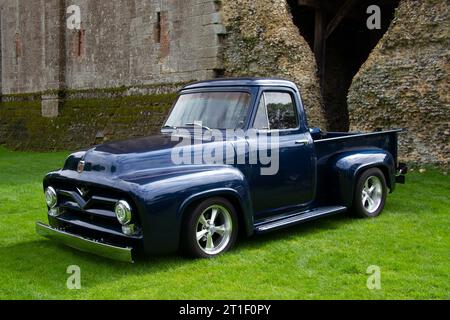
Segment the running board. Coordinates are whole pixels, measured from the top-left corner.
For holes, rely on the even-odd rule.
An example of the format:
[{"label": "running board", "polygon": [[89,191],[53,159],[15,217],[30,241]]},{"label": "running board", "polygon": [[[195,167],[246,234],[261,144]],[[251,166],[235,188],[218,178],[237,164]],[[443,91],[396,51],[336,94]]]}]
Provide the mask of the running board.
[{"label": "running board", "polygon": [[285,217],[280,217],[264,221],[265,222],[257,223],[255,225],[255,233],[263,233],[283,228],[302,223],[323,217],[345,212],[348,208],[341,206],[330,206],[326,207],[320,207],[307,211],[289,215]]}]

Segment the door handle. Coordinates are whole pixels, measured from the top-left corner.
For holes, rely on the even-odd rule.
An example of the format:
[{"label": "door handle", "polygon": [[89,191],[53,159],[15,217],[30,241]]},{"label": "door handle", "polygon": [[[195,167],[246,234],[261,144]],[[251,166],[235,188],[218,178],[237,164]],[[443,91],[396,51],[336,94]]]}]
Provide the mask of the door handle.
[{"label": "door handle", "polygon": [[309,144],[309,140],[305,139],[303,140],[296,140],[295,143],[297,145],[304,145],[302,146]]}]

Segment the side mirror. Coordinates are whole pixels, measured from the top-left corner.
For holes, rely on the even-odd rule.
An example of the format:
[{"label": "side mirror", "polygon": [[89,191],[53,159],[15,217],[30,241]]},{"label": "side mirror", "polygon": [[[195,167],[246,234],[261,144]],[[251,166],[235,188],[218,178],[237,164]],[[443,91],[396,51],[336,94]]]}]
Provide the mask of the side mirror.
[{"label": "side mirror", "polygon": [[320,135],[322,134],[322,130],[319,128],[310,128],[309,130],[311,135]]},{"label": "side mirror", "polygon": [[319,128],[310,128],[309,130],[311,135],[314,141],[315,140],[319,140],[323,138],[323,133],[321,129]]}]

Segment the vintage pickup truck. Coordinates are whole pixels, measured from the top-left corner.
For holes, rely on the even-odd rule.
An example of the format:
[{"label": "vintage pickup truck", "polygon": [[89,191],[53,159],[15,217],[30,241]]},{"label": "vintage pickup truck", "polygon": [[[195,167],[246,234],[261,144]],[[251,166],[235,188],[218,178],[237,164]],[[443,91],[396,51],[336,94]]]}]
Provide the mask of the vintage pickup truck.
[{"label": "vintage pickup truck", "polygon": [[[139,255],[169,253],[180,249],[194,257],[213,257],[229,250],[235,243],[238,235],[247,236],[271,231],[327,216],[348,211],[360,217],[375,218],[383,210],[388,192],[393,192],[397,183],[404,183],[407,166],[397,163],[397,135],[401,130],[367,133],[333,133],[309,128],[299,90],[294,83],[285,80],[249,78],[245,79],[219,79],[191,84],[182,89],[165,124],[158,135],[121,142],[112,142],[70,155],[62,169],[48,174],[44,180],[45,199],[47,204],[49,225],[38,222],[36,227],[39,234],[77,249],[118,260],[132,262]],[[271,157],[273,163],[248,160],[256,153],[259,160],[263,152]],[[215,161],[204,161],[204,151],[215,149]],[[231,151],[221,155],[222,159],[217,159],[220,150]],[[275,170],[264,172],[270,163]],[[217,138],[218,133],[223,133],[224,139]],[[180,155],[185,159],[198,161],[180,161]],[[229,135],[230,130],[241,134]]]}]

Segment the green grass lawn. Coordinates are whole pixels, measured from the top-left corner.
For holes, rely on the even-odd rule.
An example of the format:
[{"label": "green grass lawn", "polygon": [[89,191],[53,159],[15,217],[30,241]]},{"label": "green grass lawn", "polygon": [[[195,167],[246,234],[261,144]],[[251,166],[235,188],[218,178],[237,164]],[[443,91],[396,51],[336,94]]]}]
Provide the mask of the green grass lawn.
[{"label": "green grass lawn", "polygon": [[[410,173],[406,186],[399,185],[395,193],[389,196],[385,212],[378,219],[368,220],[353,219],[344,214],[267,235],[241,240],[232,252],[213,260],[191,260],[177,256],[150,257],[133,265],[110,261],[61,246],[35,235],[35,220],[47,221],[41,183],[45,173],[62,165],[66,153],[43,154],[11,152],[0,148],[0,299],[450,299],[449,265],[450,243],[449,233],[450,203],[450,179],[440,171],[430,169],[423,173]],[[81,290],[66,289],[67,269],[71,264],[81,267]],[[366,285],[367,278],[366,269],[373,264],[381,268],[381,290],[369,290]]]}]

